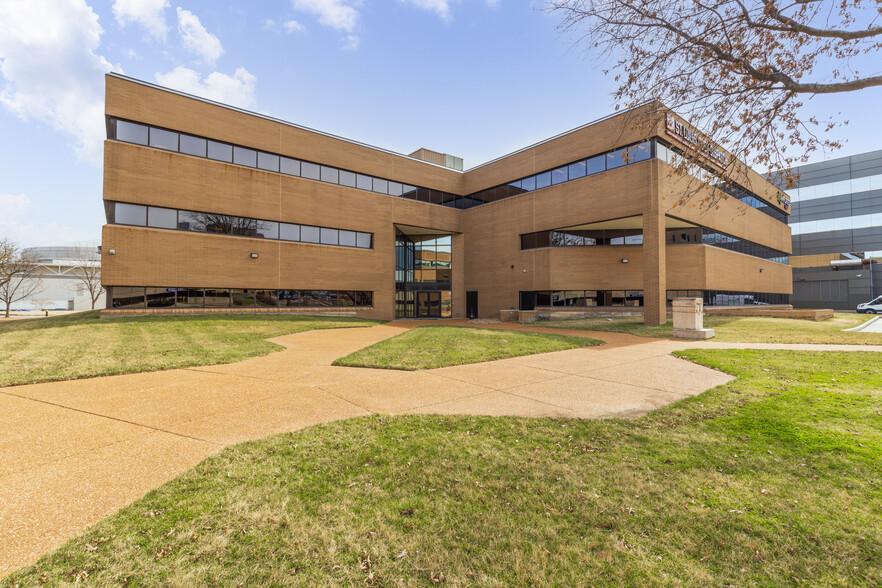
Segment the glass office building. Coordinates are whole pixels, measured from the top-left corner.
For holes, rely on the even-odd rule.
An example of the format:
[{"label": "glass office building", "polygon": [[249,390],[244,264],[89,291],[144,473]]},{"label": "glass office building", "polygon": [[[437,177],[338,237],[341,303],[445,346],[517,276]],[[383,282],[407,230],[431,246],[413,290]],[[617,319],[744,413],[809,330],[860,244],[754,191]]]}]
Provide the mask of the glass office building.
[{"label": "glass office building", "polygon": [[[799,308],[833,308],[839,310],[854,310],[859,303],[866,302],[882,293],[882,265],[872,262],[873,258],[882,259],[882,150],[792,168],[792,172],[798,176],[796,188],[786,190],[793,200],[789,223],[792,233],[793,294],[790,299],[792,306]],[[775,180],[783,188],[783,178]]]}]

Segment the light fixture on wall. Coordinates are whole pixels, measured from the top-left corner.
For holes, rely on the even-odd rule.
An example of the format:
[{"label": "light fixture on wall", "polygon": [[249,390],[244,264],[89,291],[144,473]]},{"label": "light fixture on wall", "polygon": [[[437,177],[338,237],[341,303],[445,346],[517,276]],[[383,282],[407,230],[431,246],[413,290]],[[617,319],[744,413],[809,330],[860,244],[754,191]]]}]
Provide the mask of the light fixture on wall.
[{"label": "light fixture on wall", "polygon": [[760,268],[759,271],[761,273],[762,273],[766,270],[764,268]]},{"label": "light fixture on wall", "polygon": [[256,252],[252,252],[250,255],[251,258],[253,259],[257,259],[259,256],[260,255]]},{"label": "light fixture on wall", "polygon": [[107,252],[111,255],[115,255],[116,253],[115,249],[111,249]]},{"label": "light fixture on wall", "polygon": [[625,264],[629,263],[629,259],[625,258],[620,259],[621,263]]}]

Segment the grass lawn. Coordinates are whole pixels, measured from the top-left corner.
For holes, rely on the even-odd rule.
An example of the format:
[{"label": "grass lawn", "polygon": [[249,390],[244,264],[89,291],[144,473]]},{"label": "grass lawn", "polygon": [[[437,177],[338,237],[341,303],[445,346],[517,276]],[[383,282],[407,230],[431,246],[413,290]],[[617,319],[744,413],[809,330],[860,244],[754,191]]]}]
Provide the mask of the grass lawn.
[{"label": "grass lawn", "polygon": [[97,310],[60,317],[0,322],[0,386],[169,369],[187,366],[230,363],[280,350],[280,346],[267,342],[267,338],[315,329],[368,326],[378,323],[360,319],[284,315],[164,316],[99,319]]},{"label": "grass lawn", "polygon": [[[836,313],[834,318],[819,322],[794,319],[748,317],[704,316],[704,327],[715,329],[716,337],[712,340],[734,342],[765,343],[865,344],[882,345],[882,333],[843,332],[843,329],[854,328],[873,317],[854,313]],[[671,321],[661,326],[644,326],[642,319],[626,318],[588,319],[545,321],[535,322],[535,326],[588,330],[622,332],[651,337],[673,337],[673,325]]]},{"label": "grass lawn", "polygon": [[447,366],[473,363],[603,344],[599,340],[576,336],[461,327],[428,326],[415,328],[396,336],[367,347],[335,361],[333,365],[409,370],[429,369]]},{"label": "grass lawn", "polygon": [[83,535],[0,582],[1,586],[64,585],[199,586],[434,586],[882,586],[882,362],[867,353],[815,353],[701,350],[682,353],[687,358],[737,374],[738,380],[632,421],[420,416],[363,418],[323,425],[229,448],[86,531]]}]

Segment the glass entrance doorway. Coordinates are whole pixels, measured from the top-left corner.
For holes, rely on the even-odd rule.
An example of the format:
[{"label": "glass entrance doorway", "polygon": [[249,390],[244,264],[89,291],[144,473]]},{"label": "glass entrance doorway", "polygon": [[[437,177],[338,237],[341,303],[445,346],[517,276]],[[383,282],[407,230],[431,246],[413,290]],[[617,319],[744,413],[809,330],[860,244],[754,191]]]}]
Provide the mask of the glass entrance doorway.
[{"label": "glass entrance doorway", "polygon": [[425,233],[425,229],[396,226],[395,318],[452,318],[452,239],[450,234]]},{"label": "glass entrance doorway", "polygon": [[441,291],[418,291],[416,296],[417,306],[417,318],[439,318],[442,316],[441,309]]}]

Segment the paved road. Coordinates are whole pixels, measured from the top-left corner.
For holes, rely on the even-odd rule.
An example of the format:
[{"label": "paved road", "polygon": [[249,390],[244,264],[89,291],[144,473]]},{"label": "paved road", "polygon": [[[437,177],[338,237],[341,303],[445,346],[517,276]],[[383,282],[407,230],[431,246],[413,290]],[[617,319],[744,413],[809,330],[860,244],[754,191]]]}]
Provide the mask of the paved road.
[{"label": "paved road", "polygon": [[[669,356],[672,350],[694,347],[732,348],[746,345],[656,340],[615,333],[583,333],[607,340],[608,345],[418,372],[331,367],[332,360],[420,324],[414,321],[366,328],[313,331],[272,339],[287,349],[242,363],[34,385],[0,388],[0,577],[25,564],[229,444],[329,421],[370,414],[435,413],[575,417],[633,417],[731,380],[731,376]],[[862,349],[856,346],[769,346],[803,349]]]}]

